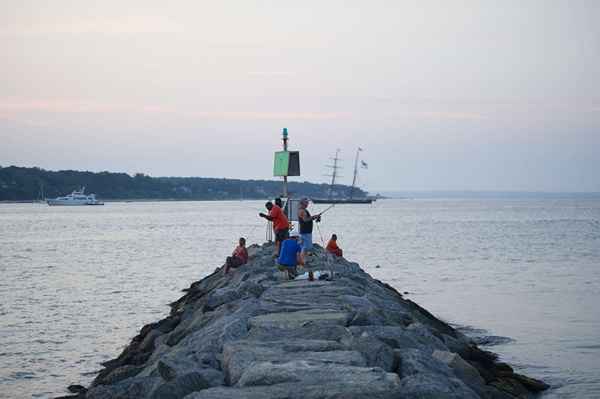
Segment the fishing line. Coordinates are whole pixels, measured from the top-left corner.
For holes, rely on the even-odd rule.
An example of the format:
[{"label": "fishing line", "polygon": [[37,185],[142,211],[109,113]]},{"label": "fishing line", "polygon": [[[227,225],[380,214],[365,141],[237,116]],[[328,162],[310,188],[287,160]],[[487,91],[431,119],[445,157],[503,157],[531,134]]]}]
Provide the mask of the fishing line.
[{"label": "fishing line", "polygon": [[255,225],[254,225],[248,234],[248,236],[250,236],[255,232],[257,228],[261,226],[263,224],[257,224]]},{"label": "fishing line", "polygon": [[333,208],[334,206],[335,208],[335,204],[333,204],[331,205],[324,210],[318,213],[318,215],[321,215],[327,212]]},{"label": "fishing line", "polygon": [[321,233],[320,226],[319,228],[319,223],[316,223],[317,230],[319,233],[319,234],[323,248],[325,248],[325,244],[324,242],[323,235]]}]

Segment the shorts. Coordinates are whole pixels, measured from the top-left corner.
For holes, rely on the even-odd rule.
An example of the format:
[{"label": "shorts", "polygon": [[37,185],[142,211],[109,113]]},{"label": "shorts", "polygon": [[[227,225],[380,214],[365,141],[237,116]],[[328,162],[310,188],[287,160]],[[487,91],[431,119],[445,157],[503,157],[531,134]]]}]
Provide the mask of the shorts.
[{"label": "shorts", "polygon": [[285,229],[276,230],[275,233],[275,241],[277,242],[281,242],[288,238],[289,238],[289,231],[286,227]]},{"label": "shorts", "polygon": [[312,251],[313,247],[312,240],[312,233],[307,233],[305,234],[300,234],[301,240],[300,245],[302,249],[303,252],[307,252]]},{"label": "shorts", "polygon": [[228,267],[232,268],[236,268],[244,264],[245,264],[244,260],[236,256],[231,256],[226,258],[226,263]]},{"label": "shorts", "polygon": [[277,265],[277,269],[280,271],[287,272],[292,275],[295,276],[297,275],[297,266],[293,266],[283,265],[278,263]]}]

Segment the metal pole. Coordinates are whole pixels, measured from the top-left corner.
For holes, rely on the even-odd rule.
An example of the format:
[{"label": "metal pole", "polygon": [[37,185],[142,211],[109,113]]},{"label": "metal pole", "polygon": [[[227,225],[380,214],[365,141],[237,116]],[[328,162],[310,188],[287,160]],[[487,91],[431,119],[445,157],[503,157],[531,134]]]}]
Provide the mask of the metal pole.
[{"label": "metal pole", "polygon": [[329,193],[328,198],[330,199],[332,198],[333,190],[335,183],[337,175],[337,170],[339,167],[338,165],[339,157],[340,148],[336,149],[335,157],[333,159],[334,163],[333,164],[332,178],[329,190]]},{"label": "metal pole", "polygon": [[[287,128],[283,128],[282,136],[283,144],[283,150],[287,152],[288,146],[288,135]],[[288,197],[288,186],[287,175],[284,175],[283,178],[284,182],[283,183],[283,197],[286,198]]]},{"label": "metal pole", "polygon": [[356,182],[358,169],[358,165],[359,153],[361,150],[362,149],[358,148],[356,154],[354,166],[354,171],[352,184],[350,194],[350,199],[352,199]]}]

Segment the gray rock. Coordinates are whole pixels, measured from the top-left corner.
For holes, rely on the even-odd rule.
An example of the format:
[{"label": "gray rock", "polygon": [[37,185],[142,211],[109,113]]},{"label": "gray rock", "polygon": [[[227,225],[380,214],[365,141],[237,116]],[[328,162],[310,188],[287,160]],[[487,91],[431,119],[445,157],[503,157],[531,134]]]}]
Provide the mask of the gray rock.
[{"label": "gray rock", "polygon": [[397,362],[397,372],[402,378],[414,375],[431,375],[444,376],[450,378],[454,376],[448,365],[435,358],[427,351],[417,350],[419,349],[406,348],[408,349],[398,349],[394,350]]},{"label": "gray rock", "polygon": [[311,324],[326,328],[333,325],[338,325],[345,326],[349,318],[349,314],[345,312],[326,310],[312,309],[302,311],[282,313],[273,313],[254,317],[249,320],[250,328],[294,329],[299,327],[303,327]]},{"label": "gray rock", "polygon": [[282,358],[286,361],[305,361],[354,366],[366,366],[366,361],[358,351],[346,351],[341,344],[334,341],[312,340],[299,340],[289,343],[285,341],[270,341],[266,342],[242,341],[225,344],[223,352],[223,367],[226,373],[226,380],[228,384],[236,384],[246,370],[261,362],[282,362]]},{"label": "gray rock", "polygon": [[322,340],[340,341],[351,337],[352,335],[348,329],[340,325],[333,325],[323,329],[321,326],[310,323],[294,329],[285,328],[261,327],[254,326],[249,332],[248,337],[257,341],[260,340],[272,340],[274,336],[281,340],[285,340],[290,343],[292,340],[308,338]]},{"label": "gray rock", "polygon": [[370,387],[357,386],[353,384],[343,385],[333,382],[317,385],[311,385],[303,383],[287,383],[265,386],[255,386],[239,388],[222,387],[208,389],[188,395],[184,399],[263,399],[267,398],[272,399],[396,399],[400,398],[397,391],[393,389],[385,389],[380,391],[374,390]]},{"label": "gray rock", "polygon": [[441,375],[418,373],[402,378],[401,382],[399,398],[408,399],[480,399],[480,396],[474,392],[459,380],[455,378],[451,378]]},{"label": "gray rock", "polygon": [[163,334],[160,330],[156,329],[150,331],[144,338],[140,344],[139,349],[140,351],[144,351],[145,352],[153,350],[155,341],[159,336]]},{"label": "gray rock", "polygon": [[144,367],[140,366],[128,365],[124,365],[113,370],[101,380],[100,384],[109,385],[114,384],[123,380],[127,379],[136,375],[142,371]]},{"label": "gray rock", "polygon": [[394,371],[396,368],[396,359],[392,348],[378,339],[367,334],[361,334],[360,336],[343,340],[342,342],[346,347],[360,352],[365,358],[369,367],[379,367],[387,371]]},{"label": "gray rock", "polygon": [[475,368],[461,358],[458,354],[450,352],[435,350],[432,355],[432,357],[439,360],[448,366],[460,380],[479,394],[482,394],[484,390],[485,381]]},{"label": "gray rock", "polygon": [[404,348],[425,349],[426,345],[422,343],[420,337],[415,335],[412,331],[400,326],[376,326],[370,325],[368,326],[353,326],[349,327],[350,331],[356,336],[373,336],[391,347],[395,349]]},{"label": "gray rock", "polygon": [[193,392],[208,388],[210,385],[199,372],[192,372],[175,378],[172,380],[160,386],[152,393],[151,398],[154,399],[180,399]]},{"label": "gray rock", "polygon": [[407,327],[407,331],[416,339],[422,344],[428,348],[433,352],[433,350],[441,350],[443,351],[448,349],[441,339],[433,334],[428,326],[420,323],[413,323]]},{"label": "gray rock", "polygon": [[240,387],[263,385],[272,385],[287,382],[302,382],[317,385],[334,381],[338,384],[347,384],[366,387],[371,386],[372,390],[395,389],[399,384],[399,377],[393,373],[387,373],[379,368],[371,368],[307,361],[291,361],[283,363],[261,362],[254,364],[244,372],[236,385]]},{"label": "gray rock", "polygon": [[88,390],[85,397],[87,399],[136,399],[149,397],[150,393],[163,382],[161,379],[156,377],[137,377],[121,381],[115,384],[109,385],[102,385],[94,387]]},{"label": "gray rock", "polygon": [[221,288],[213,291],[209,296],[203,310],[205,311],[209,311],[213,310],[222,305],[236,300],[242,297],[239,291],[231,288]]},{"label": "gray rock", "polygon": [[370,307],[364,307],[357,310],[353,318],[349,324],[353,326],[381,325],[386,325],[386,318],[382,310],[376,308],[372,306]]},{"label": "gray rock", "polygon": [[174,368],[162,361],[157,362],[157,368],[158,372],[162,378],[166,381],[170,381],[174,379],[175,378],[177,374]]}]

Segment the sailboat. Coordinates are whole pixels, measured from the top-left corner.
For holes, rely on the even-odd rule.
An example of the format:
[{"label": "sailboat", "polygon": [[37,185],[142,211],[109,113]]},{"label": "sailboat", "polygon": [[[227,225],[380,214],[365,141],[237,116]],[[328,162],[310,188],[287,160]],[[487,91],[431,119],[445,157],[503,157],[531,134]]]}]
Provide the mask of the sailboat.
[{"label": "sailboat", "polygon": [[[356,152],[353,175],[353,179],[349,197],[347,198],[333,198],[334,186],[336,183],[336,179],[338,177],[338,170],[340,169],[339,162],[339,158],[338,156],[340,151],[338,148],[334,158],[332,158],[334,164],[328,166],[332,168],[331,181],[329,191],[328,198],[318,198],[312,199],[312,202],[316,204],[368,204],[372,203],[374,199],[370,197],[364,198],[355,198],[353,197],[358,176],[359,160],[359,155],[362,150],[363,149],[359,147]],[[364,161],[360,160],[360,165],[365,168],[367,164]]]}]

